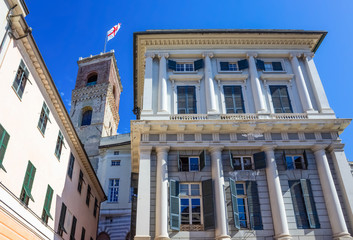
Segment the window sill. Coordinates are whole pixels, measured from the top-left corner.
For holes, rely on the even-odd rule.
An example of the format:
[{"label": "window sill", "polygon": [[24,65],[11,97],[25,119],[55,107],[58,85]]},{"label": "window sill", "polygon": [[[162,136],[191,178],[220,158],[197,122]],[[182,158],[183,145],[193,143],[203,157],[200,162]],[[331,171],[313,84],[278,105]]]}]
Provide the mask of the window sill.
[{"label": "window sill", "polygon": [[281,70],[283,71],[273,71],[275,70],[271,71],[268,71],[262,70],[263,73],[286,73],[286,71]]},{"label": "window sill", "polygon": [[198,71],[173,71],[174,74],[194,74],[198,73]]},{"label": "window sill", "polygon": [[243,81],[247,80],[249,75],[247,74],[238,74],[240,73],[234,74],[229,74],[230,72],[226,74],[219,74],[215,75],[215,79],[217,80],[228,81]]},{"label": "window sill", "polygon": [[199,81],[203,78],[203,74],[180,74],[182,75],[177,74],[173,75],[175,74],[171,75],[170,74],[169,78],[172,82],[172,80],[177,81]]},{"label": "window sill", "polygon": [[294,76],[294,74],[287,74],[284,72],[263,72],[260,77],[261,80],[292,80]]},{"label": "window sill", "polygon": [[222,73],[241,73],[244,71],[240,71],[238,70],[234,71],[228,70],[229,71],[224,70],[220,70],[217,72]]}]

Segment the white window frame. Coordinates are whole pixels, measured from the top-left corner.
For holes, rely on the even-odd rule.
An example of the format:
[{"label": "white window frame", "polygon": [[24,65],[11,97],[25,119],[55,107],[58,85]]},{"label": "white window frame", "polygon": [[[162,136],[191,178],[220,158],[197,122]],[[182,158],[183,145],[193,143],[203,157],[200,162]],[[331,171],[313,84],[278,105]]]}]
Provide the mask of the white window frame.
[{"label": "white window frame", "polygon": [[[200,114],[201,105],[200,102],[200,81],[197,82],[193,81],[187,81],[189,82],[183,81],[179,81],[175,82],[174,80],[172,81],[173,87],[173,97],[172,101],[174,104],[173,103],[173,108],[174,108],[172,112],[175,114],[178,114],[178,100],[177,87],[180,86],[194,86],[195,88],[196,109],[196,113],[193,114]],[[194,115],[192,114],[191,114],[189,115]]]},{"label": "white window frame", "polygon": [[[234,165],[234,158],[240,158],[241,168],[242,169],[234,169],[237,171],[242,171],[246,170],[247,171],[254,170],[254,163],[253,156],[249,156],[251,155],[247,156],[233,156],[232,162],[233,160],[233,167]],[[244,158],[250,158],[251,160],[251,169],[244,169]]]},{"label": "white window frame", "polygon": [[[184,195],[181,194],[181,190],[179,190],[180,192],[179,197],[180,195],[179,203],[180,221],[180,225],[199,225],[197,224],[193,224],[192,221],[192,206],[191,199],[200,199],[200,224],[203,225],[203,211],[202,192],[202,184],[199,182],[181,182],[178,184],[183,185],[188,185],[188,192],[191,194],[191,186],[192,184],[199,185],[199,191],[200,195]],[[181,218],[181,199],[189,199],[189,224],[183,224]],[[181,188],[182,187],[178,188],[181,189]]]},{"label": "white window frame", "polygon": [[[288,167],[287,163],[287,158],[291,157],[292,163],[294,168],[293,169],[289,169],[287,168],[287,170],[306,170],[305,162],[304,157],[302,154],[293,154],[287,155],[286,153],[285,158],[286,156],[286,160],[285,164],[287,165],[286,167]],[[301,159],[301,162],[302,168],[297,168],[295,163],[295,159],[293,158],[298,157],[302,158]]]},{"label": "white window frame", "polygon": [[294,113],[298,113],[298,109],[295,103],[294,98],[293,92],[292,81],[290,80],[273,80],[267,81],[269,80],[264,80],[264,86],[267,92],[267,102],[270,109],[271,113],[276,114],[274,110],[272,98],[270,88],[270,86],[278,85],[282,85],[287,87],[288,94],[291,105],[293,112]]},{"label": "white window frame", "polygon": [[[110,178],[108,182],[108,203],[118,203],[119,201],[119,195],[120,179],[118,178]],[[111,180],[117,180],[118,182],[118,186],[111,186]],[[110,195],[112,194],[112,190],[113,190],[115,189],[117,190],[117,194],[116,201],[114,197],[115,196]],[[114,191],[113,193],[115,193]]]},{"label": "white window frame", "polygon": [[[188,158],[188,171],[179,171],[182,172],[200,172],[200,157],[198,156],[179,156],[179,158],[182,157]],[[198,160],[198,170],[191,170],[190,167],[191,166],[190,161],[191,158],[197,158]],[[177,160],[180,161],[180,159]]]},{"label": "white window frame", "polygon": [[272,62],[280,62],[283,70],[281,71],[277,71],[273,70],[273,69],[269,71],[265,70],[262,70],[263,73],[286,73],[287,71],[285,67],[285,63],[284,59],[274,58],[270,58],[260,59],[259,57],[259,60],[264,61],[264,64],[269,63],[271,63],[272,66]]},{"label": "white window frame", "polygon": [[[242,59],[234,58],[220,58],[222,59],[217,59],[217,69],[219,73],[242,73],[243,71],[244,70],[239,70],[238,61]],[[222,62],[235,63],[237,67],[238,70],[221,70],[221,67],[220,62]]]},{"label": "white window frame", "polygon": [[195,70],[194,62],[198,59],[171,59],[169,60],[175,61],[177,65],[180,64],[192,64],[193,66],[193,71],[179,71],[169,69],[174,73],[181,74],[185,74],[196,73],[199,71],[197,70]]},{"label": "white window frame", "polygon": [[[242,181],[237,181],[236,183],[235,181],[236,189],[237,192],[237,186],[238,184],[242,184],[243,185],[244,193],[243,195],[238,194],[238,191],[237,194],[237,199],[244,199],[244,206],[245,210],[246,220],[247,227],[245,228],[240,227],[242,228],[240,229],[249,229],[251,228],[250,223],[250,219],[248,205],[248,199],[247,201],[248,196],[247,195],[246,182]],[[239,224],[241,220],[239,215]],[[238,214],[239,212],[239,206],[238,208]]]},{"label": "white window frame", "polygon": [[[249,108],[248,103],[249,105],[248,98],[246,92],[246,80],[244,81],[232,81],[231,83],[227,82],[225,83],[220,80],[219,79],[220,91],[220,96],[222,111],[223,114],[227,114],[226,110],[225,97],[224,90],[224,86],[240,86],[241,88],[244,104],[244,109],[245,113],[243,114],[249,113]],[[231,113],[234,114],[240,114],[238,113]]]},{"label": "white window frame", "polygon": [[[111,160],[111,166],[121,166],[121,160]],[[114,161],[114,165],[113,163]],[[116,163],[118,164],[115,164]]]}]

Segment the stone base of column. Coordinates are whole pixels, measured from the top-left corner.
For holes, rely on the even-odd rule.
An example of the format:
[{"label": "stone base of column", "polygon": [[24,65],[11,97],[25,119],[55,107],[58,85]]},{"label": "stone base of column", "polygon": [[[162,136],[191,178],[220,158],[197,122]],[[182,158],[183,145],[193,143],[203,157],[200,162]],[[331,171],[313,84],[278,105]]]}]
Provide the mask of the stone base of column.
[{"label": "stone base of column", "polygon": [[147,236],[141,235],[137,236],[136,237],[135,235],[134,240],[150,240],[151,238],[151,236],[149,236],[145,235]]},{"label": "stone base of column", "polygon": [[169,240],[171,239],[167,236],[158,236],[160,237],[155,237],[155,240]]},{"label": "stone base of column", "polygon": [[305,112],[305,113],[310,114],[318,114],[318,111],[316,110],[308,110],[306,111]]},{"label": "stone base of column", "polygon": [[353,239],[350,235],[349,233],[343,232],[344,233],[340,233],[333,235],[333,239],[336,240],[344,240]]},{"label": "stone base of column", "polygon": [[228,235],[219,235],[221,236],[218,236],[217,235],[216,240],[229,240],[232,238]]},{"label": "stone base of column", "polygon": [[289,240],[293,238],[288,234],[280,234],[275,236],[274,235],[274,239],[281,240]]}]

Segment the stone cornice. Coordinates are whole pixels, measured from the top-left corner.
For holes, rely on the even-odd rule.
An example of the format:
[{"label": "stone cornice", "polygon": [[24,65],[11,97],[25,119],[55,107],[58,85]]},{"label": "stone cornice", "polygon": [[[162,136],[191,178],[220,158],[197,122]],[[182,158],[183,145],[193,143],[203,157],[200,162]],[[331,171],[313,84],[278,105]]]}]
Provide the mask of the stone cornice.
[{"label": "stone cornice", "polygon": [[[32,35],[28,34],[27,36],[18,40],[23,44],[24,48],[30,59],[39,78],[38,80],[44,88],[51,102],[50,104],[54,107],[58,117],[62,124],[70,141],[74,147],[80,159],[82,164],[99,195],[100,200],[103,201],[107,198],[102,187],[97,177],[85,151],[78,136],[72,123],[68,113],[57,90],[53,80],[49,72],[41,54],[38,48]],[[12,19],[12,30],[16,36],[24,36],[28,28],[28,26],[23,16],[21,15]]]}]

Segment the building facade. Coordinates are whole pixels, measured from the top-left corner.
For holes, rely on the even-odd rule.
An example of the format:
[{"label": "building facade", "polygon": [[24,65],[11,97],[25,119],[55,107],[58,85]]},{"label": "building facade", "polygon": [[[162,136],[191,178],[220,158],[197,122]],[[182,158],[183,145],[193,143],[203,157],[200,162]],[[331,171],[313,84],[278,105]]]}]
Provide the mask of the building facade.
[{"label": "building facade", "polygon": [[106,197],[97,177],[77,134],[48,70],[25,20],[28,11],[24,2],[15,0],[0,1],[0,36],[1,40],[0,53],[0,160],[0,207],[1,239],[95,239],[98,225],[99,205]]},{"label": "building facade", "polygon": [[331,109],[313,59],[315,53],[327,32],[316,31],[286,30],[187,30],[151,31],[134,33],[134,101],[137,120],[131,123],[132,172],[138,174],[137,215],[134,239],[351,239],[353,228],[353,190],[349,185],[353,180],[339,135],[349,123],[350,119],[338,119]]}]

